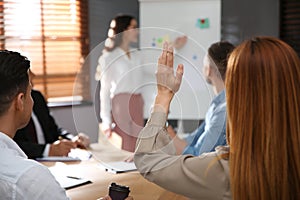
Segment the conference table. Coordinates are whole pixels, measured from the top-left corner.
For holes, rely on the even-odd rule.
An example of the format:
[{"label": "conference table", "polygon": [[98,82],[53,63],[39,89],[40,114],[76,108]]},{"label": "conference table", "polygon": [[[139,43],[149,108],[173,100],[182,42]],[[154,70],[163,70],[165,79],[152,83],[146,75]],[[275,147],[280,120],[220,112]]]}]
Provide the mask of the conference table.
[{"label": "conference table", "polygon": [[130,196],[134,196],[134,200],[187,200],[187,198],[168,191],[148,181],[141,176],[138,171],[134,171],[114,174],[105,170],[101,163],[118,161],[122,161],[132,154],[117,148],[108,141],[105,137],[101,137],[98,143],[91,144],[89,150],[93,155],[91,159],[82,161],[56,162],[41,162],[45,165],[51,168],[67,173],[90,180],[93,183],[86,184],[81,186],[66,190],[67,196],[74,200],[95,200],[108,194],[108,188],[111,183],[114,182],[121,185],[129,186],[130,190]]}]

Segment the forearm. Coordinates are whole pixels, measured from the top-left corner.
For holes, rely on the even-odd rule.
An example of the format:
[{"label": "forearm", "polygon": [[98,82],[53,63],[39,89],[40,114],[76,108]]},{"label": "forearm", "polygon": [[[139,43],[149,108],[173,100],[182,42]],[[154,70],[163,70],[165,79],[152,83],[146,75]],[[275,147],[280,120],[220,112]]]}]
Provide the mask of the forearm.
[{"label": "forearm", "polygon": [[[139,137],[137,141],[136,149],[136,153],[147,153],[155,151],[160,150],[170,143],[172,140],[168,133],[167,132],[165,127],[165,123],[167,118],[167,115],[163,112],[152,112],[151,116],[148,121],[146,125],[142,130],[139,135]],[[173,149],[169,152],[167,153],[174,154],[175,154],[175,149],[173,145]]]},{"label": "forearm", "polygon": [[102,125],[104,129],[106,129],[110,128],[112,122],[111,111],[111,106],[110,89],[108,83],[104,83],[103,79],[101,82],[100,100],[100,116],[102,120]]},{"label": "forearm", "polygon": [[168,93],[162,94],[164,93],[158,93],[155,99],[154,107],[153,108],[153,112],[162,112],[166,114],[167,116],[169,112],[169,110],[170,104],[173,97],[173,94]]}]

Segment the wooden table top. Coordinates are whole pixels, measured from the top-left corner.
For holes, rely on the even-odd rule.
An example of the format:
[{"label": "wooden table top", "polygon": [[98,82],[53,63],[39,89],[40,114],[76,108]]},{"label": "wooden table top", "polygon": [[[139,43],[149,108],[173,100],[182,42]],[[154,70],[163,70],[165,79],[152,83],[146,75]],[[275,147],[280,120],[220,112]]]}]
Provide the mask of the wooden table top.
[{"label": "wooden table top", "polygon": [[95,200],[108,194],[108,188],[111,183],[114,182],[121,185],[129,186],[130,190],[130,196],[134,196],[134,200],[186,200],[187,198],[181,196],[167,191],[164,189],[144,179],[137,171],[115,174],[108,172],[101,166],[100,162],[121,161],[128,156],[132,154],[131,153],[118,149],[105,140],[101,140],[98,144],[92,144],[89,150],[93,153],[93,158],[87,161],[69,162],[43,162],[43,164],[49,167],[53,167],[63,171],[64,172],[88,179],[93,182],[91,184],[87,184],[82,186],[70,189],[66,191],[67,195],[73,200]]}]

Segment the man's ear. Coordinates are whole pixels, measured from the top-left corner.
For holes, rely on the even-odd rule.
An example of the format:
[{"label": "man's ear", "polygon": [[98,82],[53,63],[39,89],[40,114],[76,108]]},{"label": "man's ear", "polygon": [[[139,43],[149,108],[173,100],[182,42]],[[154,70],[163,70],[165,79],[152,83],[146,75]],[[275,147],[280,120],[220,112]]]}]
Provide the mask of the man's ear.
[{"label": "man's ear", "polygon": [[24,102],[25,94],[23,93],[19,93],[15,98],[15,102],[16,110],[20,110],[20,111],[24,110]]},{"label": "man's ear", "polygon": [[206,75],[207,77],[211,77],[213,73],[214,68],[213,67],[209,65],[206,70]]},{"label": "man's ear", "polygon": [[209,74],[210,78],[212,76],[220,76],[220,73],[217,67],[211,66],[209,68]]}]

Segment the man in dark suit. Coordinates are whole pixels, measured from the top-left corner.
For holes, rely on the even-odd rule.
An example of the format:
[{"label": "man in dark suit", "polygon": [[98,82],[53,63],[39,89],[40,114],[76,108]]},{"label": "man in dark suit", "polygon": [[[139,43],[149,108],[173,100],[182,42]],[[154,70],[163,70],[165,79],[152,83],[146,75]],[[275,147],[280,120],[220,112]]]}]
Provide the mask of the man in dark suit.
[{"label": "man in dark suit", "polygon": [[[27,126],[17,131],[17,132],[14,138],[16,142],[26,154],[30,158],[36,158],[46,156],[67,156],[71,149],[78,147],[83,148],[89,145],[89,138],[84,134],[78,134],[78,136],[74,136],[66,131],[58,127],[54,119],[50,114],[48,106],[46,101],[42,94],[38,91],[32,89],[31,94],[34,101],[33,112],[30,121]],[[30,74],[33,80],[34,75],[31,71]]]}]

